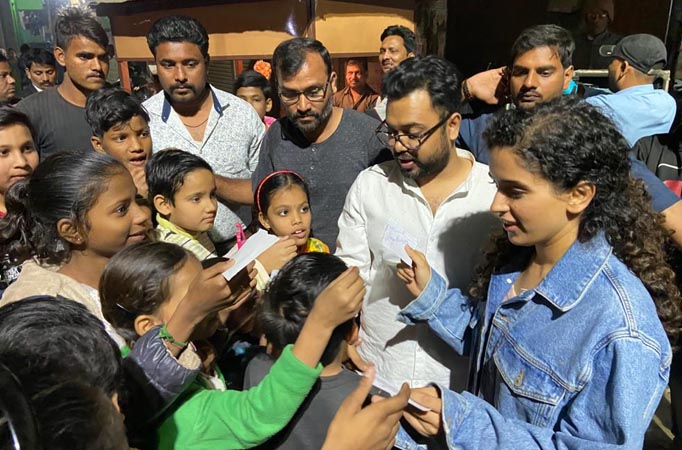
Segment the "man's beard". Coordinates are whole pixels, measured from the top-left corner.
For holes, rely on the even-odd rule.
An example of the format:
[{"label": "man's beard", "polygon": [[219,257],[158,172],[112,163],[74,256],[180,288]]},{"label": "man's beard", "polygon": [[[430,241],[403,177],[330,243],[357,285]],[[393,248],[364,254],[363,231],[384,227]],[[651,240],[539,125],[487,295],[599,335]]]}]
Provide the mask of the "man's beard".
[{"label": "man's beard", "polygon": [[[417,170],[408,171],[400,169],[405,177],[416,181],[431,177],[436,175],[443,171],[448,164],[450,159],[450,151],[448,147],[443,147],[427,161],[421,161],[417,158],[412,158]],[[396,154],[394,157],[398,163]]]},{"label": "man's beard", "polygon": [[[319,130],[319,129],[327,120],[330,117],[333,107],[331,95],[327,100],[323,110],[319,113],[311,110],[301,114],[298,111],[292,114],[288,110],[287,114],[289,119],[304,135],[313,133]],[[298,120],[305,117],[312,117],[315,119],[309,122],[302,123]]]},{"label": "man's beard", "polygon": [[[167,91],[168,95],[177,103],[190,103],[196,101],[203,93],[203,89],[200,93],[199,90],[195,85],[187,83],[177,83],[172,85],[171,85]],[[184,88],[192,93],[188,95],[176,95],[175,93],[176,89],[181,89],[179,88]]]}]

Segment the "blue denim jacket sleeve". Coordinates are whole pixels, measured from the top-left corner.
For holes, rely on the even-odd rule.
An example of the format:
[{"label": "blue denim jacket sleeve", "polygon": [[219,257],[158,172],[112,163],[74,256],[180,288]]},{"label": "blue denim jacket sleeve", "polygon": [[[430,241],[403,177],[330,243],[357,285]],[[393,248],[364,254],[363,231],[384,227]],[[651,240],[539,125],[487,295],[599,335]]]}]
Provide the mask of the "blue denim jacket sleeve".
[{"label": "blue denim jacket sleeve", "polygon": [[599,351],[595,357],[590,380],[561,417],[558,430],[542,428],[514,419],[505,418],[490,404],[467,392],[460,394],[441,388],[443,404],[442,419],[449,448],[526,450],[533,449],[589,450],[610,449],[642,449],[644,435],[666,386],[669,373],[669,366],[662,367],[660,355],[643,339],[622,337],[615,340]]},{"label": "blue denim jacket sleeve", "polygon": [[448,290],[446,280],[432,268],[431,278],[421,294],[398,314],[397,319],[411,326],[417,322],[427,322],[432,331],[460,354],[464,355],[468,354],[470,340],[468,331],[475,316],[474,306],[469,298],[463,295],[459,289]]}]

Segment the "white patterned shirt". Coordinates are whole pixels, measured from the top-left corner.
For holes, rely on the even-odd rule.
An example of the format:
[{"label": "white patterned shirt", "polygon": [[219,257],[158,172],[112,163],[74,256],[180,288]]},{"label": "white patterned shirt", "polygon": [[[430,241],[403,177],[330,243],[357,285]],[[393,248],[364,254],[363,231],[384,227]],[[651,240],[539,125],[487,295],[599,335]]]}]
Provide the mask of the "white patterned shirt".
[{"label": "white patterned shirt", "polygon": [[[152,137],[154,152],[170,147],[188,151],[201,157],[209,163],[217,175],[235,179],[250,179],[258,163],[259,150],[265,130],[265,126],[255,111],[248,103],[229,93],[217,89],[211,85],[211,92],[213,96],[213,107],[210,113],[201,144],[194,140],[167,99],[164,92],[160,92],[143,103],[150,116],[149,125]],[[250,208],[242,208],[226,205],[219,201],[215,224],[209,234],[213,241],[220,242],[233,238],[236,234],[236,223],[243,223],[237,213],[247,220],[250,216]]]}]

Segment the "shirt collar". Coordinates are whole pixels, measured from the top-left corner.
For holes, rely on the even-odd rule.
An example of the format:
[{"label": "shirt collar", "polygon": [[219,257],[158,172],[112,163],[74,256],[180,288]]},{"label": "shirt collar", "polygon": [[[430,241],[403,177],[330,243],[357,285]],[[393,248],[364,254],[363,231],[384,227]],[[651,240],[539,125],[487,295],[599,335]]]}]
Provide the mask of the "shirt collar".
[{"label": "shirt collar", "polygon": [[159,226],[181,236],[195,240],[197,239],[197,235],[194,235],[180,228],[163,217],[159,214],[156,215],[157,222]]},{"label": "shirt collar", "polygon": [[[170,116],[172,110],[172,106],[169,100],[168,96],[164,91],[163,98],[163,104],[162,109],[161,118],[163,122],[167,122]],[[208,88],[212,96],[213,102],[213,108],[221,117],[224,109],[219,100],[215,91],[209,83]],[[227,107],[227,104],[224,106]]]}]

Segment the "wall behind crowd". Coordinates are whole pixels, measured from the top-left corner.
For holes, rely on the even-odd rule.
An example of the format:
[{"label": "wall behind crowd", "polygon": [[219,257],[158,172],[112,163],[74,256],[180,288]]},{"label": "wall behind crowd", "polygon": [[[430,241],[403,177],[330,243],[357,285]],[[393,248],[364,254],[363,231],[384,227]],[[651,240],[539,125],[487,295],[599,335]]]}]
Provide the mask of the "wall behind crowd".
[{"label": "wall behind crowd", "polygon": [[[547,0],[510,1],[506,0],[488,0],[483,3],[477,0],[448,0],[448,18],[447,27],[446,58],[454,62],[467,77],[486,68],[498,67],[507,63],[510,45],[524,28],[541,23],[556,23],[575,32],[579,31],[582,21],[580,9],[571,13],[548,12],[548,7],[551,2]],[[624,35],[638,33],[647,33],[655,35],[665,41],[666,28],[672,0],[614,0],[615,12],[615,19],[610,29],[614,32]]]}]

